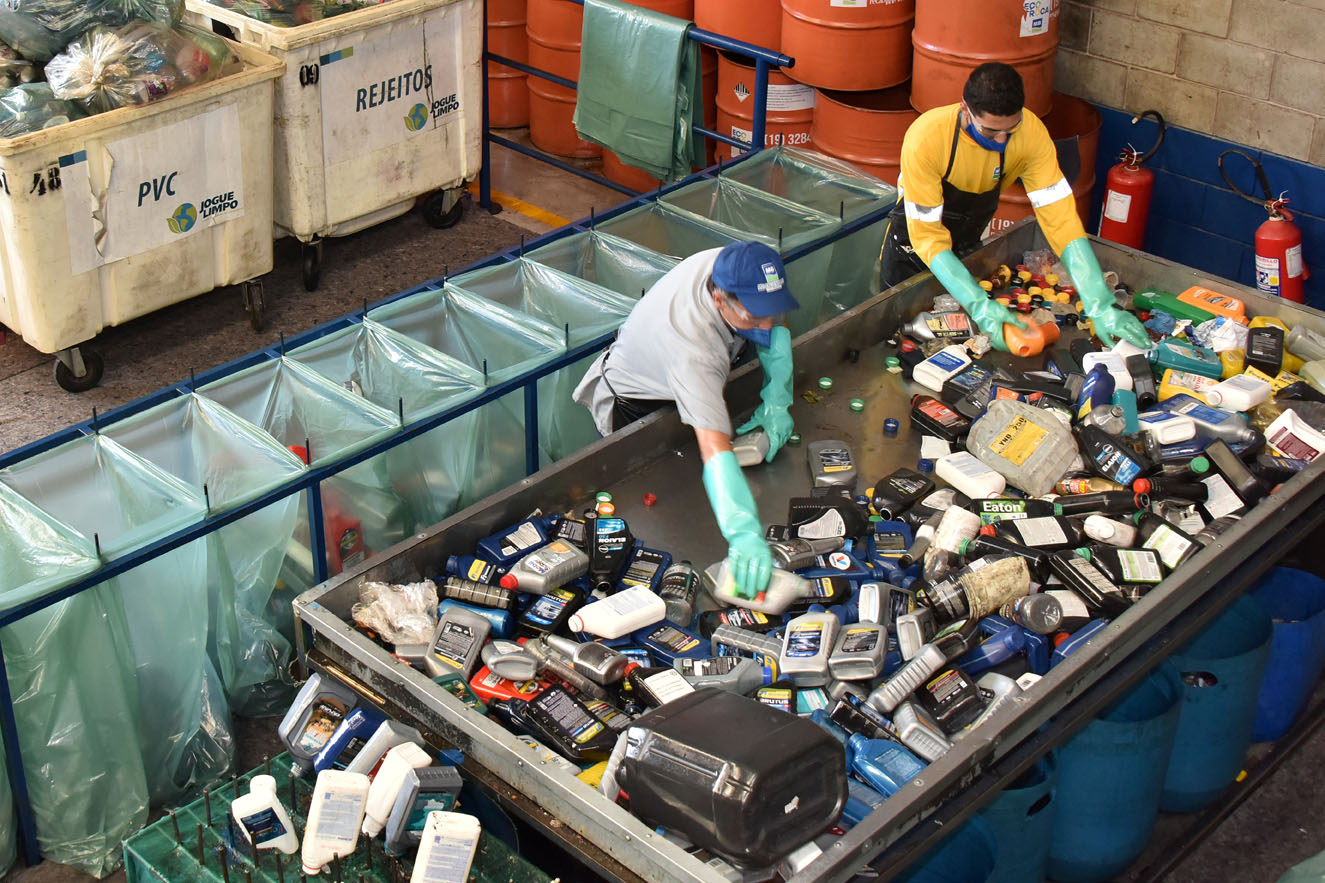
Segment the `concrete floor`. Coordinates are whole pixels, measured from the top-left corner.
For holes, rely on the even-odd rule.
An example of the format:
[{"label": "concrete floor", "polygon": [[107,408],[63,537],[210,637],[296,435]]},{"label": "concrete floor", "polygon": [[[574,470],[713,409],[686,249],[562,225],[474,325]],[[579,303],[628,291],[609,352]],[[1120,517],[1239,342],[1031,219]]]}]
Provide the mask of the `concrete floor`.
[{"label": "concrete floor", "polygon": [[[307,294],[301,284],[298,244],[289,239],[277,243],[276,269],[266,277],[267,332],[251,332],[236,289],[220,290],[107,331],[95,343],[107,360],[106,376],[100,388],[78,396],[57,388],[51,374],[51,359],[12,337],[0,349],[0,451],[9,450],[88,417],[93,406],[103,411],[187,377],[190,368],[203,369],[225,362],[273,341],[280,330],[293,334],[426,279],[458,268],[548,229],[549,213],[572,221],[620,202],[617,194],[509,151],[494,148],[493,187],[513,207],[522,202],[543,211],[523,214],[511,207],[494,217],[470,203],[460,224],[448,231],[434,231],[415,213],[326,245],[320,290]],[[1325,804],[1314,795],[1325,767],[1325,736],[1317,734],[1163,880],[1173,883],[1272,883],[1290,866],[1325,849]],[[240,769],[250,769],[281,749],[274,735],[275,720],[249,721],[235,720]],[[1180,848],[1193,817],[1164,817],[1147,854],[1118,879],[1130,882],[1148,879],[1143,871],[1167,852]],[[44,863],[36,868],[14,868],[4,883],[71,883],[88,879],[64,866]],[[124,879],[122,870],[108,878],[116,883]]]}]

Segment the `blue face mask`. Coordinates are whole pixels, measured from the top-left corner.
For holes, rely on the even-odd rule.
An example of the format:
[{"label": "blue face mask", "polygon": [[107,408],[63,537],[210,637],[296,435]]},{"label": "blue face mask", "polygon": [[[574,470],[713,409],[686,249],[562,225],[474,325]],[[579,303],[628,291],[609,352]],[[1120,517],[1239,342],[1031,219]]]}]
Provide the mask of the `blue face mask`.
[{"label": "blue face mask", "polygon": [[963,130],[979,145],[987,150],[1003,154],[1007,146],[1007,142],[999,142],[984,136],[977,130],[973,123],[968,121]]},{"label": "blue face mask", "polygon": [[760,347],[767,348],[771,346],[771,328],[742,329],[732,328],[733,332],[737,335],[751,342]]}]

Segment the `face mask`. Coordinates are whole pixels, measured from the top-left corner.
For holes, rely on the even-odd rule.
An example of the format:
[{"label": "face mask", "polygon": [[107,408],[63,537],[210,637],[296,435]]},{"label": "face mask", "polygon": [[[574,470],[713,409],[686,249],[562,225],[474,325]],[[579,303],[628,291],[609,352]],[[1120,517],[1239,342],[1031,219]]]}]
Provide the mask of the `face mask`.
[{"label": "face mask", "polygon": [[1003,154],[1006,148],[1006,142],[999,142],[986,137],[977,130],[973,123],[968,121],[963,130],[979,145],[987,150]]},{"label": "face mask", "polygon": [[744,329],[732,328],[733,332],[737,335],[751,342],[760,347],[767,348],[771,346],[771,328],[766,328]]}]

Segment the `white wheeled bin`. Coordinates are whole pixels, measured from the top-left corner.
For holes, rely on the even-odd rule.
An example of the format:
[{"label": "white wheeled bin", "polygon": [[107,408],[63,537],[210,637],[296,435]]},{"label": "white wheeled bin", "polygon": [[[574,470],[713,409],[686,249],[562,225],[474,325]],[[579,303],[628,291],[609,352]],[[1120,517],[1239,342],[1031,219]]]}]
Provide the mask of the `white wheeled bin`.
[{"label": "white wheeled bin", "polygon": [[148,105],[122,108],[0,141],[0,321],[35,349],[56,355],[55,374],[61,386],[76,393],[97,385],[104,366],[100,355],[84,345],[102,330],[223,286],[242,283],[245,303],[255,328],[261,325],[261,276],[272,269],[273,117],[274,84],[284,68],[282,62],[251,47],[229,43],[243,65],[236,73],[183,89]]},{"label": "white wheeled bin", "polygon": [[278,27],[203,0],[186,0],[186,17],[196,24],[221,23],[238,39],[286,62],[286,71],[277,88],[275,216],[277,235],[293,235],[303,242],[304,282],[309,291],[317,287],[323,238],[350,234],[406,213],[420,195],[431,194],[422,206],[425,218],[433,227],[448,228],[460,219],[462,187],[477,175],[481,164],[483,0],[397,0],[294,27]]}]

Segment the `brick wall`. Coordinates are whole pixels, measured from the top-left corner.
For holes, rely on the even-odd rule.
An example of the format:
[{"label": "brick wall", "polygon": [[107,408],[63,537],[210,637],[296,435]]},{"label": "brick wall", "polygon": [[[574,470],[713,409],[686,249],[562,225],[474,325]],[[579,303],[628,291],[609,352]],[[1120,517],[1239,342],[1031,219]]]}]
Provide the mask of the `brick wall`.
[{"label": "brick wall", "polygon": [[1173,124],[1317,165],[1325,166],[1325,0],[1062,0],[1060,23],[1060,46],[1056,72],[1058,89],[1101,104],[1130,110],[1157,109]]},{"label": "brick wall", "polygon": [[[1055,88],[1099,104],[1103,114],[1091,232],[1097,232],[1107,170],[1129,142],[1144,150],[1155,141],[1155,127],[1150,119],[1132,127],[1131,115],[1146,109],[1158,109],[1170,125],[1168,138],[1149,166],[1156,174],[1155,194],[1144,247],[1146,251],[1253,286],[1256,282],[1252,249],[1254,230],[1267,217],[1264,209],[1240,198],[1227,187],[1218,170],[1217,158],[1224,149],[1238,146],[1262,163],[1275,191],[1287,190],[1304,237],[1303,254],[1307,266],[1318,270],[1306,285],[1309,304],[1325,309],[1325,0],[1062,0]],[[1226,161],[1238,188],[1259,196],[1250,166],[1237,156]]]}]

